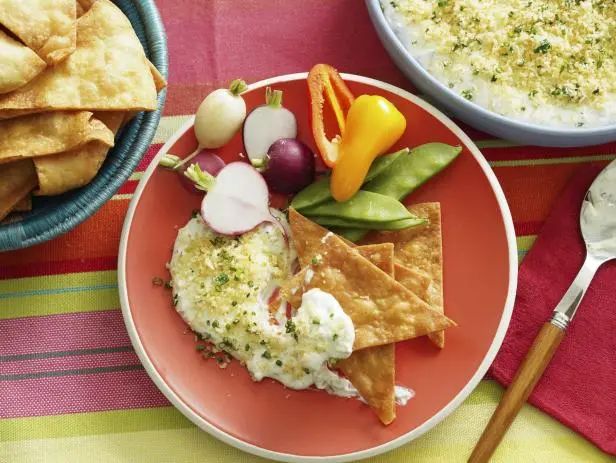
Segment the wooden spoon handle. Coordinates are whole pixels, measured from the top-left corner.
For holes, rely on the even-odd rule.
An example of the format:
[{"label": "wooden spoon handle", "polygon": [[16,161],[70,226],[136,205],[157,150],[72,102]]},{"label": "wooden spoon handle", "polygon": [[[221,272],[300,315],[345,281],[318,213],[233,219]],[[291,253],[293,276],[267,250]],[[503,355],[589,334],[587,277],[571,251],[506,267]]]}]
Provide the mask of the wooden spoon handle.
[{"label": "wooden spoon handle", "polygon": [[481,463],[488,462],[496,448],[530,394],[552,358],[564,335],[565,331],[548,322],[544,324],[509,387],[505,393],[474,449],[469,459],[469,463]]}]

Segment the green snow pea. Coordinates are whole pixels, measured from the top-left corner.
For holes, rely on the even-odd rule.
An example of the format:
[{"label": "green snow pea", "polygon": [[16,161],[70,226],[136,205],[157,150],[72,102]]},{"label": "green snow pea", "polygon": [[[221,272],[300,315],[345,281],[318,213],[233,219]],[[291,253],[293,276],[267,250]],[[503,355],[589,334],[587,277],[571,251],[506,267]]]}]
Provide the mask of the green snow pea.
[{"label": "green snow pea", "polygon": [[461,148],[441,143],[428,143],[417,147],[410,151],[410,155],[402,157],[390,166],[377,177],[363,186],[363,190],[370,191],[401,200],[428,180],[449,165],[461,152]]},{"label": "green snow pea", "polygon": [[302,214],[311,217],[317,216],[339,218],[372,223],[375,227],[379,223],[407,219],[411,219],[415,218],[404,205],[394,198],[375,193],[361,190],[349,200],[344,202],[337,202],[333,199],[326,202],[303,210]]},{"label": "green snow pea", "polygon": [[[330,190],[330,179],[329,175],[314,182],[299,192],[291,201],[290,206],[299,211],[322,203],[332,198]],[[401,150],[387,155],[378,157],[372,164],[364,181],[364,184],[377,177],[389,167],[403,155],[407,155],[410,151],[407,147]]]},{"label": "green snow pea", "polygon": [[[441,143],[428,143],[412,149],[409,156],[404,156],[399,159],[377,177],[362,187],[363,190],[375,192],[401,200],[450,164],[461,153],[461,148]],[[345,228],[337,228],[335,232],[354,242],[361,240],[368,231],[358,228]]]}]

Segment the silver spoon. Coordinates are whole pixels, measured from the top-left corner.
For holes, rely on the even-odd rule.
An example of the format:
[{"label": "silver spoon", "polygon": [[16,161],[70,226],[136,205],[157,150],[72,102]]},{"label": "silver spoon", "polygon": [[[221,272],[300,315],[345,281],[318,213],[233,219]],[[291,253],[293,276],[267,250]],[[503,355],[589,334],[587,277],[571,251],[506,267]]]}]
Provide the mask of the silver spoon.
[{"label": "silver spoon", "polygon": [[586,259],[570,287],[556,307],[550,320],[544,324],[507,390],[475,447],[468,461],[472,463],[488,462],[492,455],[551,360],[578,308],[598,268],[607,261],[616,258],[616,160],[610,163],[597,177],[586,194],[581,208],[580,221],[581,232],[586,245]]}]

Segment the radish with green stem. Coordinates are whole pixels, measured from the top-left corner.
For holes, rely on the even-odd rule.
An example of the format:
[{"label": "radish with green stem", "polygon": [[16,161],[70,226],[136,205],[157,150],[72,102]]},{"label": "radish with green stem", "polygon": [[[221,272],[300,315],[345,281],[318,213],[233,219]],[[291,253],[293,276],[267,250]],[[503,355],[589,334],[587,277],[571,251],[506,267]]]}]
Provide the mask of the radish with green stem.
[{"label": "radish with green stem", "polygon": [[170,159],[168,164],[162,166],[178,170],[201,152],[204,148],[211,149],[221,147],[228,143],[239,130],[246,117],[246,104],[241,95],[248,87],[242,79],[236,79],[231,82],[229,89],[217,89],[207,95],[200,105],[196,113],[193,127],[198,144],[198,148],[184,159],[179,159],[174,162]]},{"label": "radish with green stem", "polygon": [[194,182],[197,188],[207,192],[202,202],[201,209],[201,214],[205,222],[217,233],[234,236],[248,232],[264,222],[270,222],[284,229],[270,211],[269,206],[269,194],[267,186],[261,174],[253,167],[246,163],[240,162],[234,162],[225,166],[215,177],[204,171],[197,164],[193,164],[186,169],[184,175]]},{"label": "radish with green stem", "polygon": [[279,139],[288,138],[295,138],[297,134],[297,124],[296,119],[293,113],[282,105],[282,91],[278,90],[272,90],[269,86],[266,89],[266,104],[255,108],[246,118],[243,129],[244,146],[248,157],[255,167],[261,167],[263,164],[268,151],[271,145]]}]

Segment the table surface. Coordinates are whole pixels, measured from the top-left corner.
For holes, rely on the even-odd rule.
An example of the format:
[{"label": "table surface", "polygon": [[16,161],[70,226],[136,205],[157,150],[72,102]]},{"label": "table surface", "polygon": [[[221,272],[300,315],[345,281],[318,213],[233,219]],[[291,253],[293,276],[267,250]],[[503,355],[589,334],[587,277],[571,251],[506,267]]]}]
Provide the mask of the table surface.
[{"label": "table surface", "polygon": [[[189,462],[196,461],[242,462],[263,461],[219,442],[199,430],[172,407],[150,381],[132,349],[122,321],[117,291],[116,258],[122,224],[128,204],[145,167],[164,141],[192,114],[205,94],[239,76],[250,82],[285,73],[305,71],[318,62],[330,63],[342,71],[373,77],[415,91],[390,60],[373,30],[361,0],[158,0],[169,39],[170,71],[167,105],[154,142],[137,171],[99,212],[67,235],[27,250],[0,254],[0,462]],[[463,126],[489,161],[503,187],[514,217],[520,258],[528,251],[558,192],[577,169],[588,163],[605,164],[616,156],[616,143],[597,147],[560,149],[520,146],[497,139]],[[464,462],[502,394],[500,385],[485,379],[456,412],[426,435],[390,453],[365,461],[376,462]],[[495,462],[562,461],[604,462],[614,460],[546,414],[526,405],[495,455]]]}]

